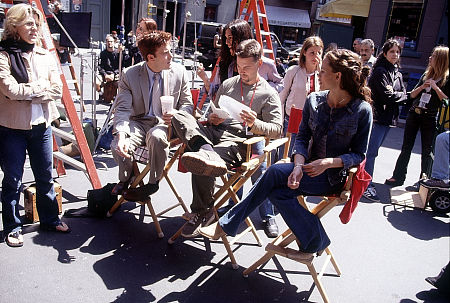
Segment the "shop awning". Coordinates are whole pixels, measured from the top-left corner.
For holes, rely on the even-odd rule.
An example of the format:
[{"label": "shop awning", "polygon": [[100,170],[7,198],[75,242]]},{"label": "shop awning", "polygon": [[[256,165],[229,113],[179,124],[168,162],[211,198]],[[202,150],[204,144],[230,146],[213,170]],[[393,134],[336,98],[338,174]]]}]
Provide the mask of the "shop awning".
[{"label": "shop awning", "polygon": [[323,5],[320,9],[320,16],[324,17],[347,18],[351,18],[351,16],[355,16],[368,17],[369,12],[370,8],[371,0],[335,0],[327,3]]},{"label": "shop awning", "polygon": [[286,26],[290,27],[309,28],[311,27],[310,17],[307,10],[294,9],[290,8],[280,7],[266,5],[266,11],[269,25]]}]

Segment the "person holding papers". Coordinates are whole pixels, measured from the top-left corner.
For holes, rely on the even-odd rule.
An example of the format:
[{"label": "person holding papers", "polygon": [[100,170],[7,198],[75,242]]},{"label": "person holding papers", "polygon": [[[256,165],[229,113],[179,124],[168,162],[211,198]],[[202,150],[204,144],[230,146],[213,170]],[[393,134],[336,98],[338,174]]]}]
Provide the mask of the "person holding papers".
[{"label": "person holding papers", "polygon": [[[258,69],[262,63],[262,49],[258,42],[252,38],[241,42],[236,49],[238,75],[225,80],[218,90],[214,104],[217,108],[222,102],[229,103],[241,103],[249,109],[241,111],[239,117],[223,119],[213,112],[208,116],[208,125],[203,125],[195,120],[193,116],[182,112],[175,113],[172,119],[172,125],[176,134],[188,146],[188,151],[182,156],[181,161],[185,168],[192,173],[193,201],[191,205],[192,217],[181,232],[184,237],[192,237],[198,235],[198,228],[213,216],[213,194],[215,177],[225,174],[228,167],[239,166],[245,159],[246,148],[242,142],[253,135],[260,135],[275,139],[282,134],[282,115],[280,101],[278,94],[263,78],[258,75]],[[233,101],[222,101],[222,96],[234,99]]]}]

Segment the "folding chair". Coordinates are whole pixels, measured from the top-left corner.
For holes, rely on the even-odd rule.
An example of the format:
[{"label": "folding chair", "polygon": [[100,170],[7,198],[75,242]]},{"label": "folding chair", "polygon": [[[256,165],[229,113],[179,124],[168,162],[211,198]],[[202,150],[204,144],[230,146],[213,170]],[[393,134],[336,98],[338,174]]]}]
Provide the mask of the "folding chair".
[{"label": "folding chair", "polygon": [[[313,263],[316,258],[320,256],[322,252],[315,255],[301,252],[299,250],[288,247],[291,243],[296,242],[296,237],[289,228],[280,235],[265,247],[266,254],[243,272],[245,277],[256,269],[270,260],[273,256],[278,255],[305,264],[308,268],[309,272],[313,279],[325,303],[330,301],[320,280],[324,273],[330,260],[338,276],[342,275],[340,269],[329,247],[325,248],[326,259],[319,274],[316,270]],[[312,209],[311,213],[321,218],[336,205],[344,204],[349,200],[351,191],[353,176],[357,170],[354,166],[349,171],[349,175],[346,184],[341,192],[335,196],[327,197],[323,197],[323,200]],[[309,209],[304,199],[304,196],[299,196],[298,200],[301,205],[307,209]]]},{"label": "folding chair", "polygon": [[[316,257],[320,256],[322,252],[315,255],[301,252],[297,249],[290,248],[289,245],[297,240],[295,236],[290,229],[287,229],[264,248],[266,251],[265,255],[244,271],[243,274],[246,277],[253,271],[270,260],[274,255],[279,255],[306,265],[313,279],[319,290],[324,302],[330,302],[327,296],[320,280],[330,260],[337,274],[340,276],[341,272],[331,251],[328,247],[324,250],[327,256],[321,270],[318,274],[313,264]],[[343,190],[336,195],[325,197],[310,211],[320,218],[335,206],[341,204],[345,204],[350,198],[353,176],[357,172],[357,167],[350,168],[346,183]],[[289,147],[292,133],[297,133],[302,117],[300,109],[292,108],[286,137],[281,139],[275,140],[266,146],[265,152],[269,152],[274,149],[284,144],[284,151],[283,158],[277,162],[289,163],[291,159],[288,154]],[[296,198],[305,209],[309,210],[303,195]]]},{"label": "folding chair", "polygon": [[[167,182],[178,202],[170,206],[158,213],[156,213],[153,207],[151,197],[144,201],[139,201],[138,203],[147,205],[154,223],[159,238],[163,238],[164,234],[159,223],[158,218],[175,208],[181,206],[186,213],[189,211],[169,175],[170,170],[179,156],[184,152],[185,147],[178,138],[170,140],[170,148],[178,147],[176,151],[165,166],[163,172],[163,177]],[[144,185],[143,180],[150,170],[150,165],[148,162],[148,149],[144,146],[140,146],[135,151],[133,155],[134,160],[133,163],[133,175],[136,176],[129,188],[134,188]],[[112,215],[122,203],[126,202],[125,197],[121,197],[113,206],[108,213],[108,217]],[[191,93],[193,98],[194,108],[194,113],[195,115],[199,94],[199,89],[191,89]],[[139,170],[138,163],[144,164],[145,168],[141,171]],[[169,138],[170,136],[170,128],[169,130]]]},{"label": "folding chair", "polygon": [[[214,206],[214,217],[217,221],[219,217],[217,211],[221,206],[231,198],[236,205],[240,200],[236,193],[257,170],[265,160],[266,154],[264,153],[260,155],[252,155],[252,145],[265,140],[265,137],[253,137],[243,142],[247,145],[246,154],[246,161],[239,166],[230,170],[224,175],[220,177],[223,183],[216,191],[213,196]],[[251,232],[256,240],[258,245],[262,247],[262,242],[251,220],[248,217],[245,221],[247,227],[233,238],[229,240],[226,236],[222,236],[222,241],[230,258],[233,269],[237,269],[238,265],[232,251],[231,246],[235,243],[248,232]],[[168,240],[168,244],[173,244],[176,239],[181,235],[184,225]],[[208,225],[213,222],[206,222],[206,225]]]}]

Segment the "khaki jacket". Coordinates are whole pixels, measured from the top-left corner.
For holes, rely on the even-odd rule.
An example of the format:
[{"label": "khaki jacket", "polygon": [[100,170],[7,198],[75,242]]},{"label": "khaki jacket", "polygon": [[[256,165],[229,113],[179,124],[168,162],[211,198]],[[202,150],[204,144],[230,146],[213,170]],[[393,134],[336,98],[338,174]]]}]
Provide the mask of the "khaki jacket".
[{"label": "khaki jacket", "polygon": [[[54,57],[46,50],[36,46],[33,51],[34,53],[38,79],[40,80],[27,83],[17,83],[16,79],[12,76],[9,56],[7,52],[0,52],[0,125],[9,128],[27,130],[31,128],[32,103],[41,103],[47,126],[54,120],[58,118],[59,114],[55,102],[62,97],[62,84]],[[27,70],[29,79],[33,79],[30,64],[26,58],[23,59]],[[32,96],[39,93],[39,97]]]},{"label": "khaki jacket", "polygon": [[[124,132],[129,135],[130,131],[129,123],[131,119],[135,121],[144,120],[155,119],[155,124],[164,122],[160,118],[154,117],[147,117],[150,107],[149,101],[150,97],[149,79],[145,61],[128,68],[123,71],[119,84],[118,93],[114,105],[114,132]],[[162,83],[162,95],[170,96],[174,96],[174,109],[181,110],[192,113],[193,107],[191,94],[188,83],[188,78],[185,68],[181,65],[173,62],[170,69],[161,71]]]}]

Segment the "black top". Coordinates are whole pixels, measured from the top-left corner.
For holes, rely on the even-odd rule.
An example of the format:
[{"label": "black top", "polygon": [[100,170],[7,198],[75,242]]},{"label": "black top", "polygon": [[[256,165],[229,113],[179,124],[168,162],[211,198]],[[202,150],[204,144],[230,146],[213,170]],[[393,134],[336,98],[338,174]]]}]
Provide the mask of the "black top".
[{"label": "black top", "polygon": [[368,84],[371,90],[371,94],[373,102],[374,116],[374,122],[384,125],[392,125],[394,120],[399,116],[399,102],[403,101],[407,98],[406,91],[401,74],[396,66],[389,62],[384,56],[380,56],[377,60],[373,67],[372,73],[369,79]]}]

